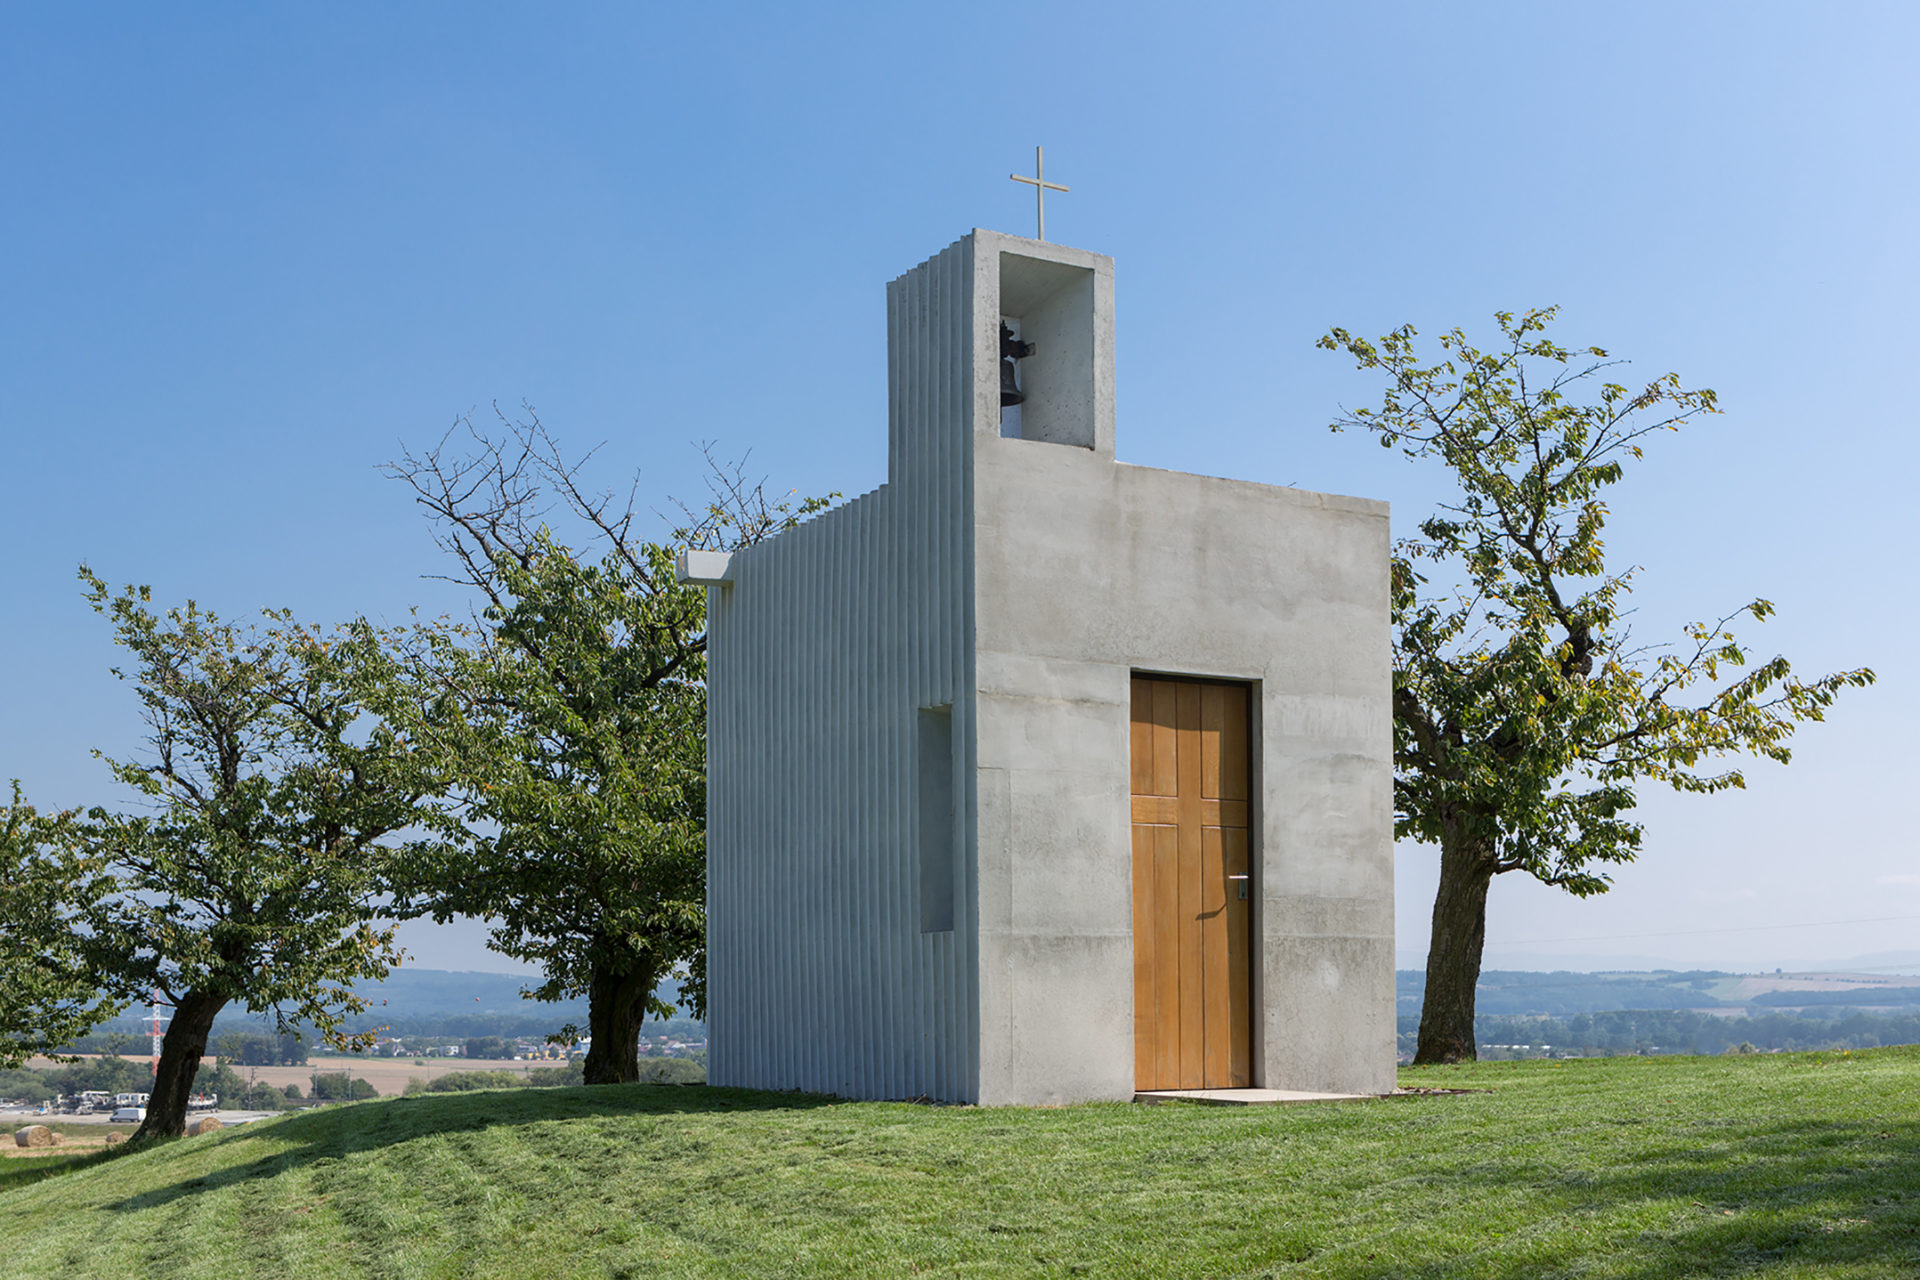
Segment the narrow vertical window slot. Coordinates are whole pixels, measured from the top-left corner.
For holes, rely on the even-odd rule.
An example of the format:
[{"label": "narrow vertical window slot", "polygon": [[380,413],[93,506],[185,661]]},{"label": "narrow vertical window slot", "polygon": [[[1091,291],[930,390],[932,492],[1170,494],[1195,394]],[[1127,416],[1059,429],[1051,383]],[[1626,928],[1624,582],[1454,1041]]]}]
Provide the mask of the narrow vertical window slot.
[{"label": "narrow vertical window slot", "polygon": [[921,932],[947,932],[954,928],[955,839],[954,834],[953,720],[951,704],[919,709],[917,720],[916,761],[917,820],[919,852]]}]

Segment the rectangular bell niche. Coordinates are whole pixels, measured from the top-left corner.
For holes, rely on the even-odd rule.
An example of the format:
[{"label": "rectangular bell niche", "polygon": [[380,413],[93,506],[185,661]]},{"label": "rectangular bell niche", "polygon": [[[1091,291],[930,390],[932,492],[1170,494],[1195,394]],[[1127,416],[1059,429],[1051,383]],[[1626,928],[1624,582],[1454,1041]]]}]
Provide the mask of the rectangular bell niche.
[{"label": "rectangular bell niche", "polygon": [[1090,449],[1096,448],[1096,302],[1095,271],[1084,267],[1007,252],[999,253],[999,317],[1019,341],[1032,344],[1032,354],[1015,361],[1017,383],[1025,398],[1023,403],[1001,409],[1001,436]]}]

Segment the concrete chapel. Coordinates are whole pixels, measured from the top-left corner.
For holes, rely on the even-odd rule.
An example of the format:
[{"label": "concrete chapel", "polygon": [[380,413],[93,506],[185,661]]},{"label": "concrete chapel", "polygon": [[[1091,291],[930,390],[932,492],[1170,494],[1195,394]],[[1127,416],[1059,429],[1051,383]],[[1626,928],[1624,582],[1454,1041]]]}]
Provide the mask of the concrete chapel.
[{"label": "concrete chapel", "polygon": [[888,285],[888,475],[878,489],[738,554],[686,553],[681,576],[709,587],[708,1026],[711,1083],[851,1096],[1029,1104],[1128,1098],[1148,1089],[1258,1088],[1380,1094],[1393,1088],[1395,1065],[1387,507],[1379,502],[1126,465],[1115,460],[1112,260],[1055,244],[978,229]]}]

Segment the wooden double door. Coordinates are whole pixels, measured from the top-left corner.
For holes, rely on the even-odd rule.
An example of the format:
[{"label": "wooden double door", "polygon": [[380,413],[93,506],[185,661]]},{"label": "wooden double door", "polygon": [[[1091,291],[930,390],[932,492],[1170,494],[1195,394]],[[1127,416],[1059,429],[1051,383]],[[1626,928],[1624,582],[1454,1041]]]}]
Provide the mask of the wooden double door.
[{"label": "wooden double door", "polygon": [[1250,823],[1250,693],[1245,685],[1136,676],[1132,682],[1131,756],[1136,1089],[1237,1088],[1251,1085]]}]

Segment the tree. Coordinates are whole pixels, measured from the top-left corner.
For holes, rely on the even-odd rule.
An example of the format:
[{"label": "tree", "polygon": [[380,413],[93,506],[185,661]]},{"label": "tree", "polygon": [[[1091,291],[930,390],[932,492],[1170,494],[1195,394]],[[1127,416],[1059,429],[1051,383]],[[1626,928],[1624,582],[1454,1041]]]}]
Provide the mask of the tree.
[{"label": "tree", "polygon": [[510,1059],[513,1055],[513,1044],[502,1037],[492,1036],[468,1038],[464,1043],[463,1056],[469,1059]]},{"label": "tree", "polygon": [[[476,591],[483,607],[469,623],[422,626],[368,682],[383,693],[382,714],[401,726],[456,784],[446,799],[463,832],[393,885],[400,900],[443,921],[457,914],[485,917],[494,950],[540,965],[546,979],[527,993],[542,1000],[588,997],[587,1083],[631,1082],[638,1077],[637,1038],[645,1016],[675,1011],[655,995],[661,980],[679,973],[684,998],[698,1014],[704,997],[704,589],[676,581],[671,548],[636,536],[634,506],[582,488],[582,463],[570,463],[536,417],[517,423],[502,417],[503,438],[490,438],[463,421],[470,454],[448,452],[449,437],[424,456],[407,455],[389,471],[412,489],[458,569],[452,579]],[[825,500],[771,504],[735,470],[715,467],[710,503],[673,534],[679,545],[744,546],[821,508]],[[545,520],[555,505],[578,524],[595,548],[578,552],[557,538]]]},{"label": "tree", "polygon": [[342,1033],[342,1019],[367,1007],[348,984],[383,977],[398,959],[392,928],[379,925],[379,884],[390,837],[424,818],[418,802],[431,785],[406,743],[383,724],[367,727],[346,679],[354,641],[297,624],[284,612],[267,612],[262,626],[242,631],[193,604],[156,615],[147,588],[128,587],[118,596],[83,566],[90,601],[135,660],[130,672],[114,671],[136,687],[150,733],[144,759],[106,760],[115,778],[148,797],[151,812],[135,816],[93,809],[76,828],[83,848],[110,872],[115,887],[86,913],[83,927],[97,941],[94,976],[113,1000],[137,1000],[156,987],[173,1007],[139,1139],[183,1133],[189,1096],[214,1017],[232,1002],[275,1017],[280,1033],[304,1023],[345,1048],[371,1039]]},{"label": "tree", "polygon": [[379,1096],[376,1088],[364,1078],[352,1078],[347,1072],[334,1073],[316,1073],[312,1078],[312,1098],[317,1101],[353,1101],[369,1099]]},{"label": "tree", "polygon": [[1437,461],[1449,471],[1458,496],[1395,547],[1391,572],[1396,836],[1438,846],[1441,858],[1416,1063],[1474,1059],[1474,992],[1481,965],[1488,888],[1494,876],[1519,870],[1581,897],[1606,891],[1609,867],[1635,858],[1642,828],[1629,818],[1641,781],[1703,794],[1746,785],[1739,767],[1708,771],[1705,763],[1742,752],[1788,763],[1790,737],[1801,722],[1819,720],[1840,689],[1873,681],[1866,668],[1800,681],[1782,656],[1755,665],[1730,628],[1743,617],[1758,623],[1773,611],[1758,599],[1708,623],[1691,624],[1673,646],[1637,645],[1623,610],[1635,570],[1609,574],[1603,562],[1604,493],[1642,453],[1641,441],[1717,409],[1713,391],[1687,389],[1670,373],[1635,391],[1605,378],[1615,362],[1600,347],[1567,350],[1545,337],[1550,310],[1497,315],[1502,342],[1483,353],[1456,328],[1441,337],[1437,362],[1421,364],[1410,325],[1371,343],[1336,327],[1318,343],[1387,378],[1381,407],[1342,414],[1333,430],[1364,429],[1412,459]]},{"label": "tree", "polygon": [[285,1033],[272,1036],[241,1033],[228,1033],[221,1036],[216,1046],[218,1054],[229,1063],[248,1066],[305,1065],[309,1055],[303,1040],[298,1035]]},{"label": "tree", "polygon": [[89,856],[77,845],[72,813],[42,814],[26,803],[15,780],[10,805],[0,806],[0,1068],[17,1066],[35,1053],[53,1053],[124,1009],[126,1001],[101,1000],[93,966],[93,941],[72,923],[93,909],[114,887],[99,858]]}]

